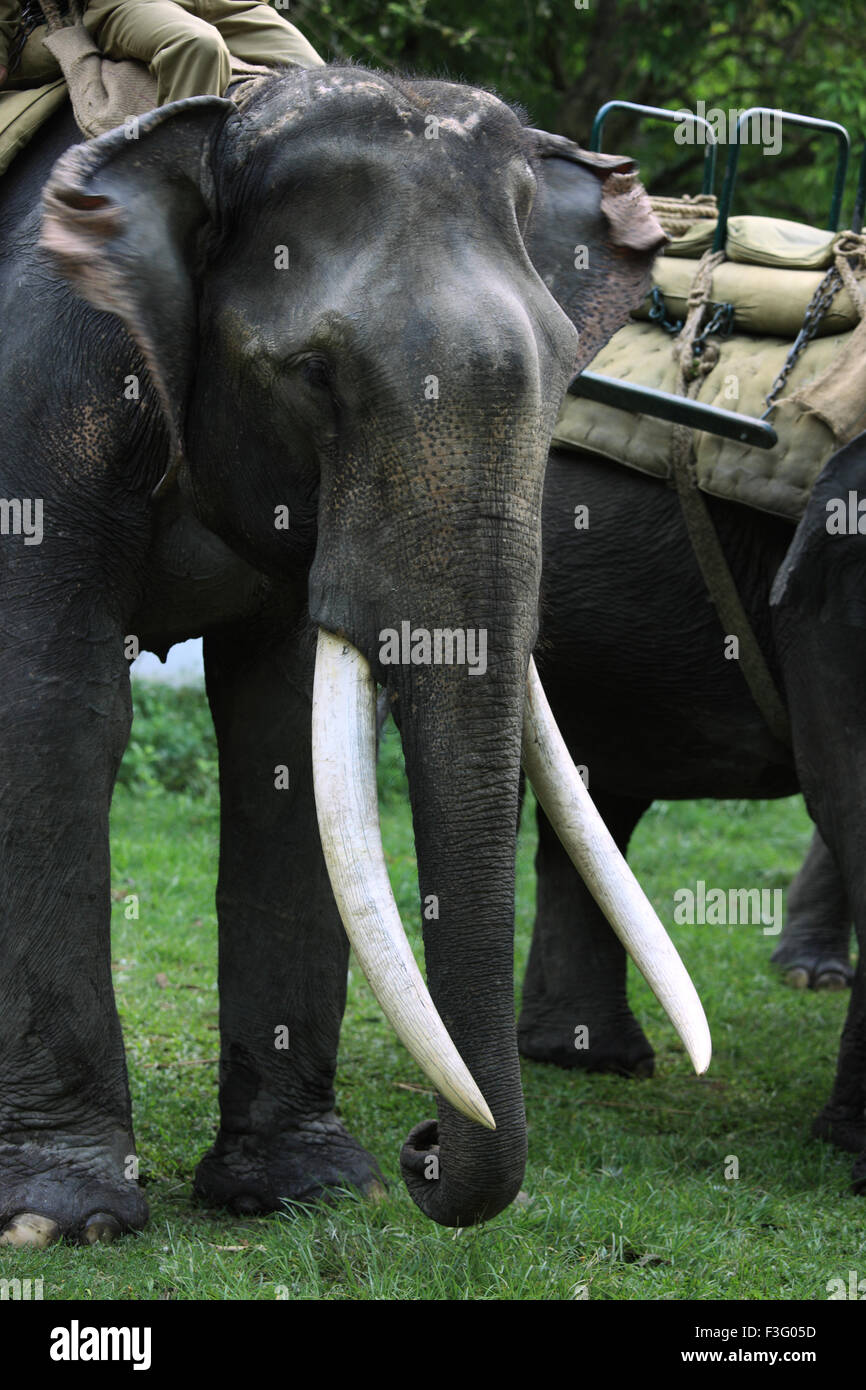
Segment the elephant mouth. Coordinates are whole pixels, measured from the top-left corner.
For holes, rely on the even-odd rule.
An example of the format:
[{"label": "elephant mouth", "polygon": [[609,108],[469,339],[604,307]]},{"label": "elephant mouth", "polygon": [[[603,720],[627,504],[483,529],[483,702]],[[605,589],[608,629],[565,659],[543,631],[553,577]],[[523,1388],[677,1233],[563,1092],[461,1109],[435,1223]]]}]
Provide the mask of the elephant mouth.
[{"label": "elephant mouth", "polygon": [[[360,965],[391,1027],[439,1093],[467,1118],[488,1129],[496,1128],[490,1109],[452,1041],[428,991],[404,931],[388,877],[379,822],[376,775],[376,685],[366,658],[348,641],[319,628],[313,700],[312,743],[315,798],[324,857],[343,924]],[[592,803],[556,725],[531,657],[526,692],[522,750],[524,769],[549,820],[612,927],[666,1011],[699,1075],[710,1065],[711,1045],[707,1020],[693,984],[673,944]]]}]

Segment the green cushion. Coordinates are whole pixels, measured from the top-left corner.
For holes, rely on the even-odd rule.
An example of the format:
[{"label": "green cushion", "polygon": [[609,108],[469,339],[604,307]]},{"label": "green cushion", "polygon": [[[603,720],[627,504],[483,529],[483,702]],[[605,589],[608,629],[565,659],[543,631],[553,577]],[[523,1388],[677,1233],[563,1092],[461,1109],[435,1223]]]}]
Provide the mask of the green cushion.
[{"label": "green cushion", "polygon": [[[805,311],[823,277],[823,271],[783,269],[726,261],[713,272],[711,300],[720,303],[733,303],[735,311],[735,324],[738,331],[794,339],[801,328]],[[653,283],[662,290],[668,315],[675,319],[685,319],[688,297],[697,267],[697,260],[661,258],[654,263]],[[837,293],[831,309],[824,317],[817,331],[818,337],[849,331],[856,327],[860,318],[845,288]],[[644,320],[648,317],[649,303],[649,299],[633,316]]]},{"label": "green cushion", "polygon": [[[729,218],[725,250],[730,260],[742,263],[795,270],[813,270],[828,269],[833,263],[832,243],[838,233],[783,219],[748,215],[740,215]],[[664,255],[676,258],[699,258],[712,247],[716,229],[716,221],[707,219],[695,223],[684,235],[674,238],[665,249]]]},{"label": "green cushion", "polygon": [[664,255],[677,258],[683,257],[699,259],[706,251],[711,250],[716,229],[717,223],[715,219],[703,219],[693,224],[686,233],[671,240],[664,250]]},{"label": "green cushion", "polygon": [[730,260],[756,265],[805,270],[828,269],[833,263],[832,243],[838,233],[783,219],[758,216],[742,215],[729,218],[725,253]]},{"label": "green cushion", "polygon": [[[698,485],[713,495],[793,520],[798,520],[822,466],[839,445],[831,430],[816,414],[791,401],[779,404],[771,420],[780,438],[772,450],[764,451],[700,431],[693,433]],[[661,479],[670,477],[673,425],[652,416],[631,413],[584,399],[566,396],[552,442],[566,448],[587,450]],[[764,400],[786,359],[791,343],[778,338],[741,335],[720,344],[720,359],[699,387],[698,401],[758,417],[765,410]],[[605,376],[675,392],[678,372],[670,337],[652,323],[631,323],[619,331],[591,363],[591,369]],[[785,395],[825,372],[851,338],[843,334],[810,343],[791,372]]]}]

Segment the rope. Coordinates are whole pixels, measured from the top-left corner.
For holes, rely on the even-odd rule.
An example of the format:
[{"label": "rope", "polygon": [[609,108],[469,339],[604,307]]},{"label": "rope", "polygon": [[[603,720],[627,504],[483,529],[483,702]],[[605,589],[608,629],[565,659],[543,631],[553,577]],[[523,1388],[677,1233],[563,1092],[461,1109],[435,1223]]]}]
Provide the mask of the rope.
[{"label": "rope", "polygon": [[664,197],[651,197],[652,210],[661,224],[665,232],[672,236],[681,236],[699,221],[717,219],[717,201],[714,194],[701,194],[693,197],[686,195],[680,198]]},{"label": "rope", "polygon": [[[791,735],[788,715],[742,602],[704,497],[699,489],[692,449],[692,431],[688,426],[674,425],[672,435],[673,478],[693,552],[724,632],[738,637],[740,667],[750,692],[775,739],[790,747]],[[678,363],[676,393],[691,398],[696,396],[702,380],[718,362],[719,344],[704,341],[700,357],[694,357],[694,346],[712,296],[712,279],[715,268],[725,260],[724,252],[707,252],[700,261],[689,296],[687,317],[673,350]]]},{"label": "rope", "polygon": [[37,28],[47,24],[49,31],[67,23],[69,15],[74,19],[80,18],[79,12],[83,14],[84,7],[79,4],[70,4],[70,0],[49,0],[43,5],[40,0],[22,0],[19,28],[10,46],[8,67],[10,76],[14,76],[20,65],[23,51],[28,39]]},{"label": "rope", "polygon": [[832,248],[834,255],[835,266],[861,319],[866,318],[866,289],[861,278],[866,272],[866,235],[845,231],[835,238]]},{"label": "rope", "polygon": [[[676,388],[677,394],[688,394],[687,382],[697,380],[700,375],[705,375],[715,366],[718,359],[718,346],[707,342],[699,358],[695,354],[695,341],[701,329],[712,294],[712,282],[714,270],[725,260],[725,252],[705,252],[699,262],[687,301],[687,312],[683,327],[673,346],[674,355],[680,365]],[[689,439],[691,434],[687,427],[681,426]]]}]

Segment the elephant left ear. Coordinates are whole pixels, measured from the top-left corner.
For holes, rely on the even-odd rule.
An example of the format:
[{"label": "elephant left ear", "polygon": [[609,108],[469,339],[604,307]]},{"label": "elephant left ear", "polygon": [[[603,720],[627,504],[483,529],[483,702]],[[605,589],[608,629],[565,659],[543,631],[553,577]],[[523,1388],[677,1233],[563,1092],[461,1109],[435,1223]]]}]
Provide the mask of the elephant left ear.
[{"label": "elephant left ear", "polygon": [[525,131],[529,158],[537,178],[538,190],[525,235],[528,254],[549,290],[579,331],[579,354],[575,371],[583,370],[626,320],[631,310],[638,307],[649,290],[652,262],[667,240],[637,174],[637,165],[631,159],[587,151],[564,137],[531,128]]},{"label": "elephant left ear", "polygon": [[162,405],[170,432],[171,459],[160,489],[175,475],[183,456],[184,413],[195,364],[196,312],[196,276],[214,220],[216,198],[210,155],[215,134],[236,107],[233,102],[214,97],[194,97],[148,113],[130,125],[69,149],[57,162],[44,189],[41,245],[73,288],[96,308],[118,315],[140,349]]}]

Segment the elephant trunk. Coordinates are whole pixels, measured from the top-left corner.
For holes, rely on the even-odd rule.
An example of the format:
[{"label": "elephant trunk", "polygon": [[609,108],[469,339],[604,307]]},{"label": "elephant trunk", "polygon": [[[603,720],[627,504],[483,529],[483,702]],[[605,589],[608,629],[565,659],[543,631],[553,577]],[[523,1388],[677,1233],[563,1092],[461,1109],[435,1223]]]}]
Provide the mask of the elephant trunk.
[{"label": "elephant trunk", "polygon": [[[451,1226],[477,1223],[505,1209],[520,1188],[526,1157],[526,1134],[517,1047],[513,987],[514,880],[522,731],[527,669],[535,633],[539,558],[537,498],[514,500],[514,485],[481,497],[454,499],[454,486],[428,469],[424,482],[434,495],[417,527],[430,535],[419,583],[395,603],[392,576],[400,571],[384,546],[378,550],[379,567],[365,594],[379,581],[378,602],[365,613],[341,615],[332,597],[359,591],[332,579],[326,601],[313,589],[312,613],[322,628],[314,705],[324,721],[339,702],[320,681],[328,648],[352,665],[358,648],[384,685],[401,734],[412,806],[430,1009],[417,986],[407,948],[393,944],[399,929],[379,851],[368,854],[376,805],[365,792],[361,813],[352,812],[351,770],[333,780],[323,773],[336,749],[352,743],[359,701],[348,700],[338,721],[343,733],[314,733],[316,794],[325,853],[344,923],[364,969],[364,955],[384,970],[370,981],[393,1026],[438,1089],[439,1122],[414,1129],[400,1156],[404,1176],[414,1200],[435,1222]],[[372,749],[373,686],[370,678],[367,699],[371,729],[362,739]],[[347,764],[359,768],[365,759],[349,754]],[[381,946],[362,944],[370,929]],[[430,1026],[430,1044],[416,1045]],[[342,868],[354,859],[355,875]]]},{"label": "elephant trunk", "polygon": [[400,721],[413,813],[428,985],[438,1012],[493,1116],[495,1131],[479,1126],[442,1096],[437,1099],[439,1118],[414,1128],[401,1153],[401,1170],[414,1201],[429,1217],[446,1226],[467,1225],[490,1218],[507,1206],[519,1191],[526,1162],[526,1132],[514,1020],[513,949],[515,853],[523,707],[529,639],[529,627],[522,633],[510,632],[512,644],[491,640],[486,669],[403,666],[389,683],[390,695],[403,710]]}]

